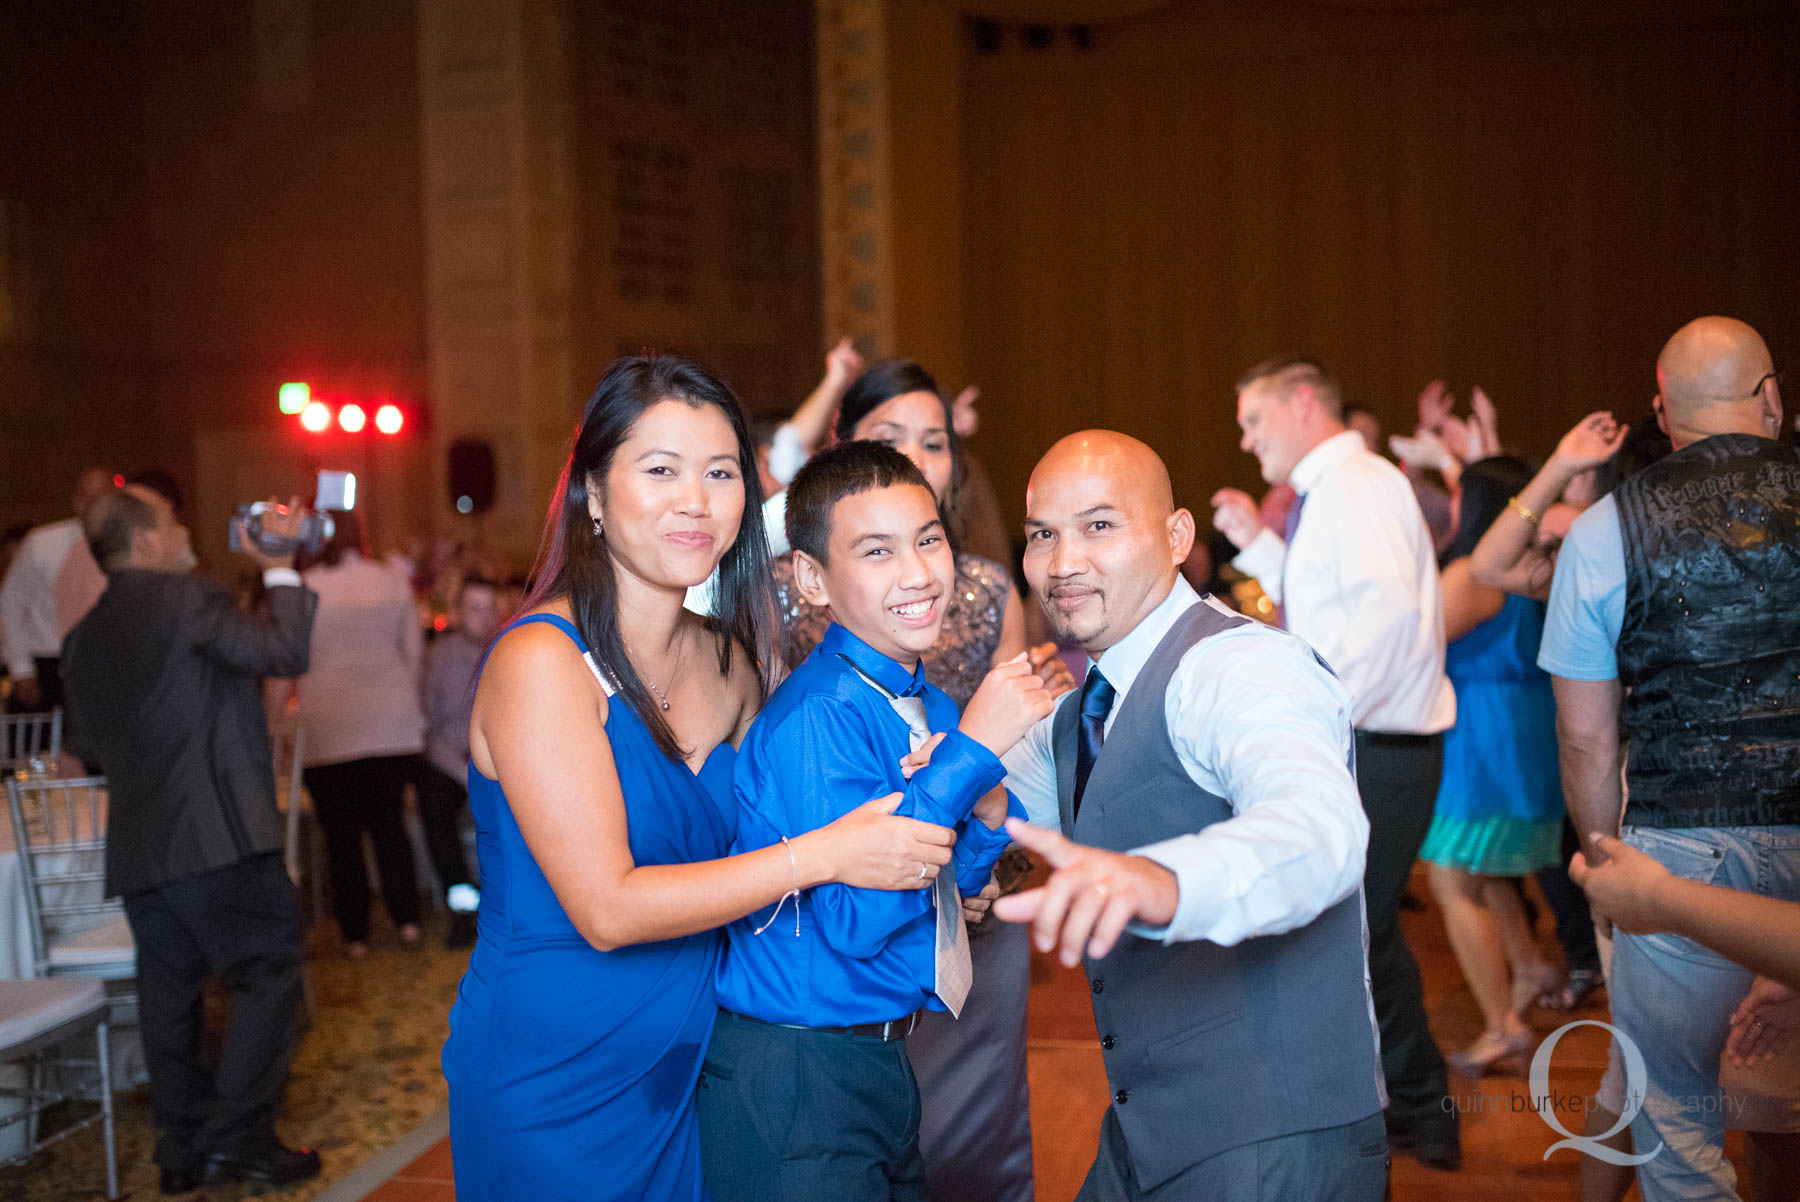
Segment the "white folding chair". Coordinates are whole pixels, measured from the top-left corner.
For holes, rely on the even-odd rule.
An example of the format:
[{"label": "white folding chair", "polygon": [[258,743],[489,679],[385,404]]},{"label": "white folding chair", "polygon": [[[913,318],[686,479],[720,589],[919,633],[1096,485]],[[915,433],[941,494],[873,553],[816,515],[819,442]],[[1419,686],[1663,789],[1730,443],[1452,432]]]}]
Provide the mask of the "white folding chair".
[{"label": "white folding chair", "polygon": [[[136,980],[137,952],[120,898],[106,898],[104,860],[109,799],[104,776],[54,780],[16,777],[7,780],[9,806],[25,891],[33,955],[33,972],[36,977],[85,976],[113,982]],[[135,1005],[135,992],[117,990],[114,1003]]]},{"label": "white folding chair", "polygon": [[61,754],[63,711],[59,707],[47,712],[0,715],[0,774],[10,775],[20,771],[39,775],[55,771]]},{"label": "white folding chair", "polygon": [[[0,980],[0,1065],[30,1060],[28,1082],[24,1087],[0,1086],[0,1095],[22,1104],[0,1116],[0,1129],[22,1123],[27,1134],[21,1151],[1,1163],[21,1163],[42,1150],[97,1123],[103,1130],[107,1199],[119,1195],[109,1040],[108,1006],[103,982],[96,978],[68,978],[55,980]],[[91,1084],[77,1077],[44,1072],[51,1067],[66,1069],[98,1068],[98,1111],[66,1125],[44,1137],[39,1119],[53,1105],[87,1096]],[[45,1053],[91,1030],[95,1035],[98,1055],[94,1060],[62,1058],[50,1059]]]}]

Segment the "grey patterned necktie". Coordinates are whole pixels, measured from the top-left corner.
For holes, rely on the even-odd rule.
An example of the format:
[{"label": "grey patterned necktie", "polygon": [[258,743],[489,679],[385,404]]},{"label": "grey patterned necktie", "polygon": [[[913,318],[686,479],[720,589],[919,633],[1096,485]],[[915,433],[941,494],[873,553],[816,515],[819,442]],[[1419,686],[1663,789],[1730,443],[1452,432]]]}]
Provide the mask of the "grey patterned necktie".
[{"label": "grey patterned necktie", "polygon": [[[935,921],[934,990],[955,1018],[959,1016],[972,985],[972,964],[954,868],[952,864],[945,866],[934,881]],[[858,669],[859,675],[884,695],[892,707],[908,725],[911,749],[919,750],[931,737],[922,696],[896,696]]]}]

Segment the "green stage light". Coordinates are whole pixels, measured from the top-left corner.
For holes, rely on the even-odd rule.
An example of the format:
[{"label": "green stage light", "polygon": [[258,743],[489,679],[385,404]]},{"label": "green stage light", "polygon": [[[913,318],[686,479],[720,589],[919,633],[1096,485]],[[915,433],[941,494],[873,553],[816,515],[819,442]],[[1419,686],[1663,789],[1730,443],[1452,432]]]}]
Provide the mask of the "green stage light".
[{"label": "green stage light", "polygon": [[289,382],[281,385],[278,391],[278,400],[280,411],[284,414],[292,415],[300,413],[305,409],[311,398],[309,385],[304,382]]}]

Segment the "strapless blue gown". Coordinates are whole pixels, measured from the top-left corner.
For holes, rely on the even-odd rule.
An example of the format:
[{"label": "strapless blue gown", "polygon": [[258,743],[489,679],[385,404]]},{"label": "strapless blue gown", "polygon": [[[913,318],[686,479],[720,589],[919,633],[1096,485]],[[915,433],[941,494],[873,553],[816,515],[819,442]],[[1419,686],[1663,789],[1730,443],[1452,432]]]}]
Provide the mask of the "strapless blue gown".
[{"label": "strapless blue gown", "polygon": [[[478,940],[459,990],[441,1063],[450,1091],[450,1127],[457,1197],[463,1202],[647,1199],[699,1202],[707,1197],[700,1169],[695,1090],[715,1015],[714,976],[723,941],[718,931],[602,952],[589,945],[571,923],[525,843],[500,786],[469,766],[469,806],[476,822],[482,887]],[[627,811],[630,849],[637,865],[700,862],[728,855],[736,824],[730,784],[734,754],[728,743],[713,751],[698,774],[664,755],[641,720],[626,704],[614,701],[606,725]],[[551,621],[587,650],[572,624],[553,615],[534,615],[517,622]]]}]

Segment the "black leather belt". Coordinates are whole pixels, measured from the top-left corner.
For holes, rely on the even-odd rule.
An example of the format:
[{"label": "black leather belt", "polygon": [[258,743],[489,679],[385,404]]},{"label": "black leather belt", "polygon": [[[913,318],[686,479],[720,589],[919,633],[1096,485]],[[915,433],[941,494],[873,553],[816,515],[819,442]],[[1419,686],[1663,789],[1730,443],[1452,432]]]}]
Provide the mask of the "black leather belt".
[{"label": "black leather belt", "polygon": [[1421,733],[1391,732],[1357,729],[1355,735],[1370,745],[1404,747],[1427,745],[1442,738],[1442,732],[1426,734]]},{"label": "black leather belt", "polygon": [[902,1041],[915,1030],[926,1010],[922,1009],[901,1018],[888,1021],[840,1026],[815,1026],[800,1024],[776,1023],[731,1011],[724,1011],[737,1018],[752,1022],[791,1029],[831,1034],[878,1038],[885,1042]]}]

